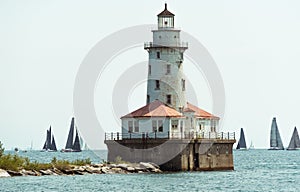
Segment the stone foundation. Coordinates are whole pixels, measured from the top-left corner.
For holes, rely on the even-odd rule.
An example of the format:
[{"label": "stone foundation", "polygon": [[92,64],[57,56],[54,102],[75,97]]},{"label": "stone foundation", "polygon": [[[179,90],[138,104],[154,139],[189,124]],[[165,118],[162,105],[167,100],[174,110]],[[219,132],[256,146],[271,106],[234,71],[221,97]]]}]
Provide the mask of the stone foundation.
[{"label": "stone foundation", "polygon": [[134,163],[137,162],[152,162],[160,165],[162,171],[203,171],[226,170],[234,170],[232,149],[233,145],[236,141],[233,139],[194,139],[190,140],[186,139],[170,139],[172,140],[162,139],[124,139],[122,140],[106,140],[105,143],[108,148],[108,162],[114,162],[117,158],[121,158],[122,160]]}]

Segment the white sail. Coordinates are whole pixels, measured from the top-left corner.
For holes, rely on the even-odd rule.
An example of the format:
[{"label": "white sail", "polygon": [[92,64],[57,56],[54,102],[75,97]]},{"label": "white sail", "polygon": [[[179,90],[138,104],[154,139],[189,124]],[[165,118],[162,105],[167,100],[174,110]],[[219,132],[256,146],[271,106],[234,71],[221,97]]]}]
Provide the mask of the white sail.
[{"label": "white sail", "polygon": [[249,149],[254,149],[254,145],[252,141],[251,142]]}]

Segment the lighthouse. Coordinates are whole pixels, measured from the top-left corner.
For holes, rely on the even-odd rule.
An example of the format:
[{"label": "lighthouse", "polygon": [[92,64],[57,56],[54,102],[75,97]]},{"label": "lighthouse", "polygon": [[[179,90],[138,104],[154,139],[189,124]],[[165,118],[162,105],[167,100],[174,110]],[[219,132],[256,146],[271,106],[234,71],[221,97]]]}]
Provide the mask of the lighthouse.
[{"label": "lighthouse", "polygon": [[167,4],[165,4],[164,10],[157,15],[157,29],[152,30],[153,36],[153,41],[144,43],[144,48],[148,53],[148,69],[146,65],[144,70],[148,70],[146,101],[145,105],[128,114],[121,117],[121,132],[113,133],[105,133],[105,142],[108,148],[108,161],[112,162],[119,157],[128,162],[151,162],[159,164],[162,170],[172,171],[185,170],[233,170],[233,162],[232,147],[235,142],[235,134],[220,132],[219,127],[219,122],[220,118],[186,101],[186,79],[183,72],[184,62],[184,54],[188,47],[188,43],[182,42],[180,35],[180,30],[175,28],[174,14],[168,10]]},{"label": "lighthouse", "polygon": [[147,104],[157,100],[161,101],[169,106],[170,106],[178,111],[182,111],[186,106],[186,101],[185,92],[186,88],[185,83],[185,78],[183,73],[183,69],[184,51],[188,48],[188,44],[181,42],[180,34],[180,30],[174,28],[174,14],[170,12],[167,8],[167,4],[165,4],[165,8],[162,12],[157,15],[158,19],[158,27],[156,30],[152,30],[153,36],[153,42],[145,43],[144,49],[148,51],[149,55],[148,75],[147,88]]}]

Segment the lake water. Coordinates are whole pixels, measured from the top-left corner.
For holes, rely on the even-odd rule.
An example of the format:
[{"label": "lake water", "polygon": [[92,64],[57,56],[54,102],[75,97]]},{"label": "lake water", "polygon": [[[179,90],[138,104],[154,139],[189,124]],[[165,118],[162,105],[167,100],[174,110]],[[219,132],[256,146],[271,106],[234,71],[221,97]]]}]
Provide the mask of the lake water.
[{"label": "lake water", "polygon": [[[0,178],[0,191],[65,191],[141,191],[234,191],[300,191],[300,151],[279,151],[257,150],[250,150],[248,151],[234,151],[234,157],[235,171],[201,172],[185,172],[157,174],[106,174],[94,175],[72,176],[46,176],[36,177],[28,176],[24,177]],[[59,159],[66,159],[70,160],[88,158],[97,163],[106,158],[107,151],[97,151],[97,155],[90,151],[85,151],[81,153],[49,153],[34,151],[33,152],[19,153],[19,155],[27,156],[31,159],[43,162],[48,162],[55,156]]]}]

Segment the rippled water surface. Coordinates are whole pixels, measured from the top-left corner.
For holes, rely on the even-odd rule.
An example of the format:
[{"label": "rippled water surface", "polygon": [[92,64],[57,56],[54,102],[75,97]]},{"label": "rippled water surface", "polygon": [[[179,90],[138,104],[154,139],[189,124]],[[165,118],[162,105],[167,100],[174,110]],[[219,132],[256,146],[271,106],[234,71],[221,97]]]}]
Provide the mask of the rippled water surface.
[{"label": "rippled water surface", "polygon": [[[126,174],[128,175],[116,174],[86,175],[82,176],[49,176],[33,177],[29,176],[25,177],[0,178],[0,191],[94,191],[296,191],[300,191],[300,151],[279,151],[257,150],[251,150],[249,151],[234,151],[234,157],[235,171],[203,172],[188,172],[155,174]],[[89,158],[95,163],[100,162],[106,157],[107,151],[98,151],[97,155],[90,151],[86,151],[81,153],[44,153],[36,151],[35,152],[21,153],[19,154],[29,157],[34,160],[49,162],[54,155],[59,159],[67,159],[71,160],[78,159]]]}]

